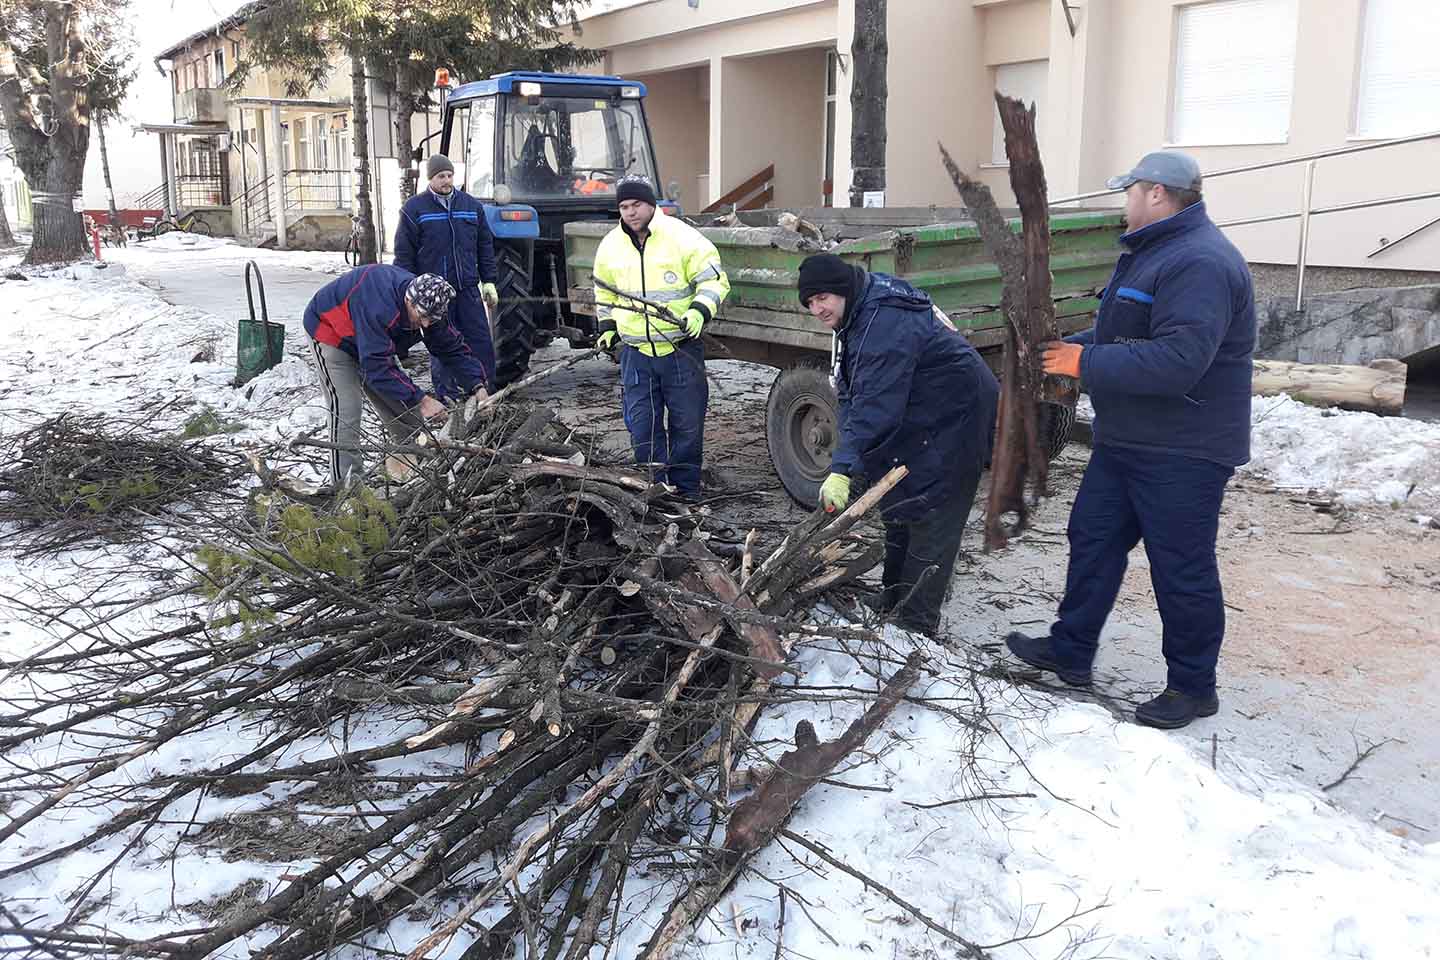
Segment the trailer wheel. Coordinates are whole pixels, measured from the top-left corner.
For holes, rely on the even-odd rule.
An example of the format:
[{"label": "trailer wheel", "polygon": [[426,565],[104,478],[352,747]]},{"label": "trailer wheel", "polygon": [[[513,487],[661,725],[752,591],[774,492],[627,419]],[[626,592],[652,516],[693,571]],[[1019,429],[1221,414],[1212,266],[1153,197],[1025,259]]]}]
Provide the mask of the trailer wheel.
[{"label": "trailer wheel", "polygon": [[782,371],[772,385],[767,402],[766,436],[772,462],[785,490],[803,507],[813,508],[818,501],[820,486],[828,473],[832,454],[838,439],[837,400],[826,371],[818,366],[798,365]]},{"label": "trailer wheel", "polygon": [[1040,427],[1041,440],[1047,459],[1052,461],[1057,458],[1068,444],[1076,421],[1075,409],[1073,405],[1049,403],[1040,403],[1041,422]]},{"label": "trailer wheel", "polygon": [[497,289],[501,303],[491,325],[496,362],[497,387],[503,387],[527,375],[531,355],[541,342],[532,314],[533,244],[527,241],[497,241],[495,245],[498,277]]}]

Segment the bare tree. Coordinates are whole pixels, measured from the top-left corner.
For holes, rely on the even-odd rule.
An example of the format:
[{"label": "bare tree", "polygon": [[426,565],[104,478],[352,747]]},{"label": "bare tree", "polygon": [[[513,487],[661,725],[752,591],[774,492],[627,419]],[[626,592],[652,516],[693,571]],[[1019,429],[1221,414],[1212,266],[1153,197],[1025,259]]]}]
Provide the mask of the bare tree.
[{"label": "bare tree", "polygon": [[117,106],[127,84],[123,54],[116,55],[127,29],[123,15],[128,0],[0,0],[0,112],[10,133],[16,160],[31,189],[34,238],[26,261],[34,263],[74,259],[85,254],[83,225],[75,205],[81,190],[91,124],[96,112]]}]

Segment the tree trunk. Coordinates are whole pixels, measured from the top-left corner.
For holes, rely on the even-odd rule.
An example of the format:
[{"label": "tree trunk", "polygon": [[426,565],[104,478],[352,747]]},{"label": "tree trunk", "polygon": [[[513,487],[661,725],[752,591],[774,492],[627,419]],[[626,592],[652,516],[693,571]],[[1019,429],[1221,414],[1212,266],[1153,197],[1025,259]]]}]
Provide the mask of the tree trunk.
[{"label": "tree trunk", "polygon": [[887,28],[887,0],[855,0],[855,25],[852,49],[852,80],[851,103],[852,111],[851,154],[852,180],[850,192],[850,207],[862,207],[864,192],[886,190],[886,160],[887,128],[886,124],[888,51]]},{"label": "tree trunk", "polygon": [[357,175],[357,197],[361,230],[359,263],[364,264],[377,263],[376,232],[373,212],[369,150],[369,111],[366,75],[366,60],[361,44],[352,42],[348,48],[352,63],[352,92],[354,123],[353,144]]},{"label": "tree trunk", "polygon": [[1400,414],[1403,409],[1408,365],[1395,359],[1376,359],[1366,366],[1353,365],[1309,364],[1261,360],[1254,361],[1252,393],[1258,395],[1288,394],[1294,399],[1308,404],[1386,414]]},{"label": "tree trunk", "polygon": [[403,85],[403,75],[397,74],[395,94],[397,105],[395,124],[395,139],[396,157],[400,170],[399,192],[402,205],[416,194],[418,186],[418,172],[412,155],[414,151],[412,129],[412,119],[416,109],[416,102]]},{"label": "tree trunk", "polygon": [[[14,146],[15,158],[31,189],[34,233],[27,263],[73,260],[83,255],[86,243],[81,215],[73,208],[81,186],[89,139],[90,111],[86,65],[87,45],[75,4],[58,0],[47,0],[42,6],[46,20],[46,49],[50,72],[46,78],[31,70],[28,92],[20,80],[16,57],[8,35],[0,27],[0,106]],[[48,116],[36,116],[37,105],[44,111],[48,105]]]},{"label": "tree trunk", "polygon": [[0,247],[9,247],[15,245],[15,239],[8,222],[8,216],[4,201],[4,190],[0,188]]},{"label": "tree trunk", "polygon": [[102,170],[109,206],[109,217],[110,227],[112,231],[119,228],[119,215],[108,160],[108,154],[103,119],[97,119],[95,126],[100,151]]}]

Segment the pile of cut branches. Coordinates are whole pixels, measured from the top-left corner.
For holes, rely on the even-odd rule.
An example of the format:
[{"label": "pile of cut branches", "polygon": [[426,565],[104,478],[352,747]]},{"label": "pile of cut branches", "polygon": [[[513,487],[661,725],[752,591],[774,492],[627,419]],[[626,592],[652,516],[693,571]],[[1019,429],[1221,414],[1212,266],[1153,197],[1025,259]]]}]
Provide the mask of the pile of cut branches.
[{"label": "pile of cut branches", "polygon": [[[466,957],[582,958],[620,943],[629,921],[621,908],[626,878],[636,867],[685,877],[665,920],[626,956],[665,957],[757,851],[779,834],[804,792],[859,748],[919,676],[919,654],[871,657],[874,683],[862,691],[787,685],[791,644],[804,637],[843,646],[877,641],[867,628],[819,626],[799,618],[809,604],[874,567],[884,549],[853,528],[905,471],[899,467],[836,518],[813,515],[765,558],[755,556],[753,534],[682,502],[640,470],[607,464],[544,409],[508,408],[401,451],[419,464],[414,478],[385,497],[363,489],[329,509],[292,501],[263,462],[255,466],[267,484],[240,518],[215,516],[189,561],[203,597],[177,628],[135,639],[92,617],[81,648],[1,666],[47,676],[0,718],[0,751],[10,763],[0,787],[12,800],[0,829],[0,893],[69,859],[106,865],[63,895],[69,914],[0,917],[0,932],[46,956],[91,952],[170,957],[248,956],[277,960],[322,956],[345,944],[375,944],[428,957],[459,937]],[[99,900],[137,849],[179,850],[242,831],[241,816],[273,821],[324,828],[324,845],[288,851],[286,872],[260,892],[248,882],[224,913],[188,913],[165,935],[128,936],[102,916]],[[768,702],[864,703],[867,707],[839,738],[823,743],[806,722],[767,777],[740,763],[761,753],[749,733]],[[44,827],[79,806],[117,811],[58,832]],[[265,791],[305,800],[281,815]],[[420,918],[426,925],[408,941],[396,932]],[[964,956],[981,952],[946,930]]]},{"label": "pile of cut branches", "polygon": [[198,498],[218,494],[231,486],[242,469],[239,458],[201,443],[154,436],[151,423],[124,423],[99,417],[64,414],[0,439],[0,460],[7,465],[0,474],[0,522],[16,523],[23,532],[23,551],[30,553],[54,552],[94,539],[116,539],[132,535],[148,520]]}]

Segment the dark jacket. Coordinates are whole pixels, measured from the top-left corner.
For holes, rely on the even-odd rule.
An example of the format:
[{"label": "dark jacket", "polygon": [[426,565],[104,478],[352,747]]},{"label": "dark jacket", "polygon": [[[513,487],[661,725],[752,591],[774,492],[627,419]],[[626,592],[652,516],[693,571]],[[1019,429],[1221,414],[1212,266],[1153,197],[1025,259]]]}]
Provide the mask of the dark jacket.
[{"label": "dark jacket", "polygon": [[449,368],[457,371],[467,392],[486,383],[484,370],[451,323],[433,324],[424,331],[411,327],[404,306],[404,292],[415,275],[398,267],[386,265],[361,266],[325,285],[313,296],[304,313],[304,329],[314,340],[345,351],[358,361],[365,385],[407,408],[419,403],[423,394],[400,365],[396,350],[406,350],[422,339],[431,355],[444,358]]},{"label": "dark jacket", "polygon": [[1207,216],[1203,202],[1121,237],[1125,250],[1104,293],[1094,328],[1069,339],[1086,345],[1081,358],[1081,384],[1095,407],[1094,442],[1204,459],[1234,467],[1249,461],[1252,367],[1256,328],[1252,279],[1244,258]]},{"label": "dark jacket", "polygon": [[497,276],[493,239],[482,204],[467,193],[457,189],[450,194],[449,210],[427,188],[408,201],[403,208],[395,239],[395,265],[416,274],[433,273],[442,276],[459,290],[474,287],[480,283],[494,283]]},{"label": "dark jacket", "polygon": [[839,439],[830,470],[849,475],[862,472],[872,484],[897,464],[908,466],[908,476],[880,504],[887,520],[906,521],[947,507],[967,473],[979,471],[989,455],[1000,388],[993,374],[964,337],[939,321],[929,297],[901,279],[884,274],[857,272],[860,294],[850,303],[838,337],[835,373],[839,407]]}]

